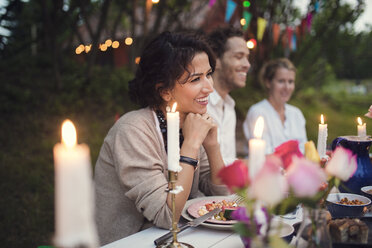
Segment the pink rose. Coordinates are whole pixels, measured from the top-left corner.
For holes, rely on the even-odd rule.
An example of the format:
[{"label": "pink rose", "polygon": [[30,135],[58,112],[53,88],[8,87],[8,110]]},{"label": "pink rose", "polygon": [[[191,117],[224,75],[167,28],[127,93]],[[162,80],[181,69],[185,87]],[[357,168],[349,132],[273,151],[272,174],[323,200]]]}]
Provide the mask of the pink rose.
[{"label": "pink rose", "polygon": [[367,117],[372,118],[372,104],[369,108],[369,112],[364,115]]},{"label": "pink rose", "polygon": [[285,198],[287,192],[288,186],[285,178],[281,172],[281,162],[279,158],[275,156],[269,156],[266,160],[261,169],[251,183],[251,193],[253,197],[267,205],[274,205],[278,203]]},{"label": "pink rose", "polygon": [[241,160],[235,160],[232,164],[227,166],[223,168],[219,171],[218,176],[225,185],[232,191],[236,188],[243,188],[249,185],[249,179],[248,168],[246,164]]},{"label": "pink rose", "polygon": [[344,181],[347,181],[355,172],[357,168],[357,164],[356,155],[353,155],[352,151],[339,146],[335,150],[330,160],[326,165],[326,172],[330,175],[334,176]]},{"label": "pink rose", "polygon": [[290,186],[293,190],[295,195],[299,197],[311,197],[315,195],[326,181],[326,175],[317,163],[315,163],[304,158],[300,158],[294,157],[292,163],[288,169],[286,175],[288,182]]},{"label": "pink rose", "polygon": [[292,162],[292,160],[293,156],[300,157],[300,158],[304,156],[303,155],[299,149],[299,142],[296,140],[290,140],[288,141],[283,143],[277,147],[276,146],[274,154],[278,156],[282,159],[283,163],[283,168],[286,169],[287,169]]}]

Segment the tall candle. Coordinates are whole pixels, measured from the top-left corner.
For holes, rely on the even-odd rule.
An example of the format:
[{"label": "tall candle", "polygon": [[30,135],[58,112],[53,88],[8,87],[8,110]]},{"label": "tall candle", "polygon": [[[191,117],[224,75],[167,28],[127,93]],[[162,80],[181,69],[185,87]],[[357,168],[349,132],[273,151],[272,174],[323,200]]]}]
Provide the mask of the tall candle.
[{"label": "tall candle", "polygon": [[317,147],[318,153],[320,158],[325,158],[326,156],[327,138],[328,135],[327,124],[324,124],[324,118],[322,113],[321,118],[321,122],[319,125],[318,134],[318,138]]},{"label": "tall candle", "polygon": [[359,116],[357,119],[358,124],[357,127],[358,132],[358,136],[363,137],[367,136],[366,135],[366,123],[363,123],[361,118]]},{"label": "tall candle", "polygon": [[172,110],[167,112],[167,142],[168,170],[171,171],[177,172],[181,170],[181,168],[179,164],[180,155],[179,140],[179,125],[180,121],[179,116],[179,112],[175,111],[178,103],[174,103],[172,109]]},{"label": "tall candle", "polygon": [[254,131],[254,138],[249,140],[249,169],[250,177],[253,178],[261,168],[265,160],[265,148],[266,142],[262,139],[261,139],[264,127],[264,120],[262,116],[259,116],[255,124]]},{"label": "tall candle", "polygon": [[54,150],[55,180],[55,245],[62,247],[77,247],[81,245],[88,247],[98,247],[98,241],[96,228],[94,218],[94,196],[92,176],[92,171],[90,159],[90,154],[88,146],[84,144],[78,145],[77,142],[75,127],[71,121],[65,120],[62,126],[62,142],[55,145]]}]

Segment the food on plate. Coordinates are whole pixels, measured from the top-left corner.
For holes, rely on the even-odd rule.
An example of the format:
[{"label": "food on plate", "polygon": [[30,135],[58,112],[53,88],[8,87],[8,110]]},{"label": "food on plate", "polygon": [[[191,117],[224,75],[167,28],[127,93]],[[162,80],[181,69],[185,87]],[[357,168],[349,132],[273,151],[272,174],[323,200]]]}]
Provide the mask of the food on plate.
[{"label": "food on plate", "polygon": [[368,194],[372,194],[372,189],[368,190],[367,191]]},{"label": "food on plate", "polygon": [[220,212],[213,217],[215,219],[224,221],[231,220],[231,213],[235,210],[237,209],[237,203],[234,201],[221,200],[223,201],[213,201],[210,203],[206,203],[205,205],[201,206],[199,210],[198,211],[199,216],[205,215],[207,213],[215,209],[216,208],[220,208],[222,212]]},{"label": "food on plate", "polygon": [[362,205],[366,204],[364,202],[357,199],[351,200],[350,200],[346,197],[344,198],[343,198],[338,202],[337,202],[338,204],[349,205]]},{"label": "food on plate", "polygon": [[339,219],[329,220],[328,225],[329,229],[333,242],[342,243],[346,242],[347,243],[368,243],[368,226],[364,222],[359,219],[354,219],[342,218],[344,219]]}]

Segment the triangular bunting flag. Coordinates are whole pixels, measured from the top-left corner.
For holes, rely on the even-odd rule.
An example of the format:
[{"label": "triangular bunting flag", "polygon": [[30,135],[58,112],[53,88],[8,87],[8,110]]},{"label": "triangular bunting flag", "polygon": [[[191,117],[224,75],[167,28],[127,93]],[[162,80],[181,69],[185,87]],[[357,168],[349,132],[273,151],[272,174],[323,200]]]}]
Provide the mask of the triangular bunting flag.
[{"label": "triangular bunting flag", "polygon": [[278,43],[280,32],[280,25],[276,23],[273,23],[272,28],[273,40],[273,44],[276,46]]},{"label": "triangular bunting flag", "polygon": [[309,32],[311,31],[312,19],[312,13],[308,13],[306,18],[307,30]]},{"label": "triangular bunting flag", "polygon": [[257,20],[257,37],[258,41],[261,41],[263,37],[264,32],[266,27],[267,22],[264,18],[258,17]]},{"label": "triangular bunting flag", "polygon": [[292,38],[291,47],[292,51],[296,51],[297,47],[297,40],[296,35],[297,34],[293,33]]},{"label": "triangular bunting flag", "polygon": [[237,5],[233,0],[228,0],[227,2],[226,9],[225,18],[225,22],[229,22],[234,12]]},{"label": "triangular bunting flag", "polygon": [[317,1],[314,3],[314,7],[315,13],[318,13],[319,9],[319,1]]},{"label": "triangular bunting flag", "polygon": [[287,37],[288,44],[288,48],[291,48],[292,42],[292,37],[293,29],[291,27],[287,27],[286,29]]},{"label": "triangular bunting flag", "polygon": [[209,3],[209,7],[211,7],[215,4],[216,0],[210,0]]},{"label": "triangular bunting flag", "polygon": [[249,26],[252,16],[252,14],[245,10],[243,12],[243,17],[245,20],[246,21],[244,27],[243,25],[243,30],[247,30]]}]

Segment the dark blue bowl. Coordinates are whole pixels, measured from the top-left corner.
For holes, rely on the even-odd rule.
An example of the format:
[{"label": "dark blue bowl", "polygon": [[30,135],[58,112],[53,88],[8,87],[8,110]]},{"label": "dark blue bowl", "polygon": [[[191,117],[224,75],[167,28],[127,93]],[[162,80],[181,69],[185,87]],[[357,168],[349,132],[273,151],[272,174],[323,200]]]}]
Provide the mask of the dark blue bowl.
[{"label": "dark blue bowl", "polygon": [[[364,215],[366,207],[371,204],[371,200],[368,198],[360,195],[347,193],[332,193],[334,194],[329,194],[326,201],[326,205],[333,218],[348,217],[359,217]],[[349,201],[356,200],[356,199],[364,203],[365,204],[359,205],[348,205],[337,203],[337,202],[346,197],[347,197]]]},{"label": "dark blue bowl", "polygon": [[361,188],[361,192],[364,193],[362,194],[372,200],[372,191],[370,194],[368,191],[372,190],[372,186],[365,186]]}]

